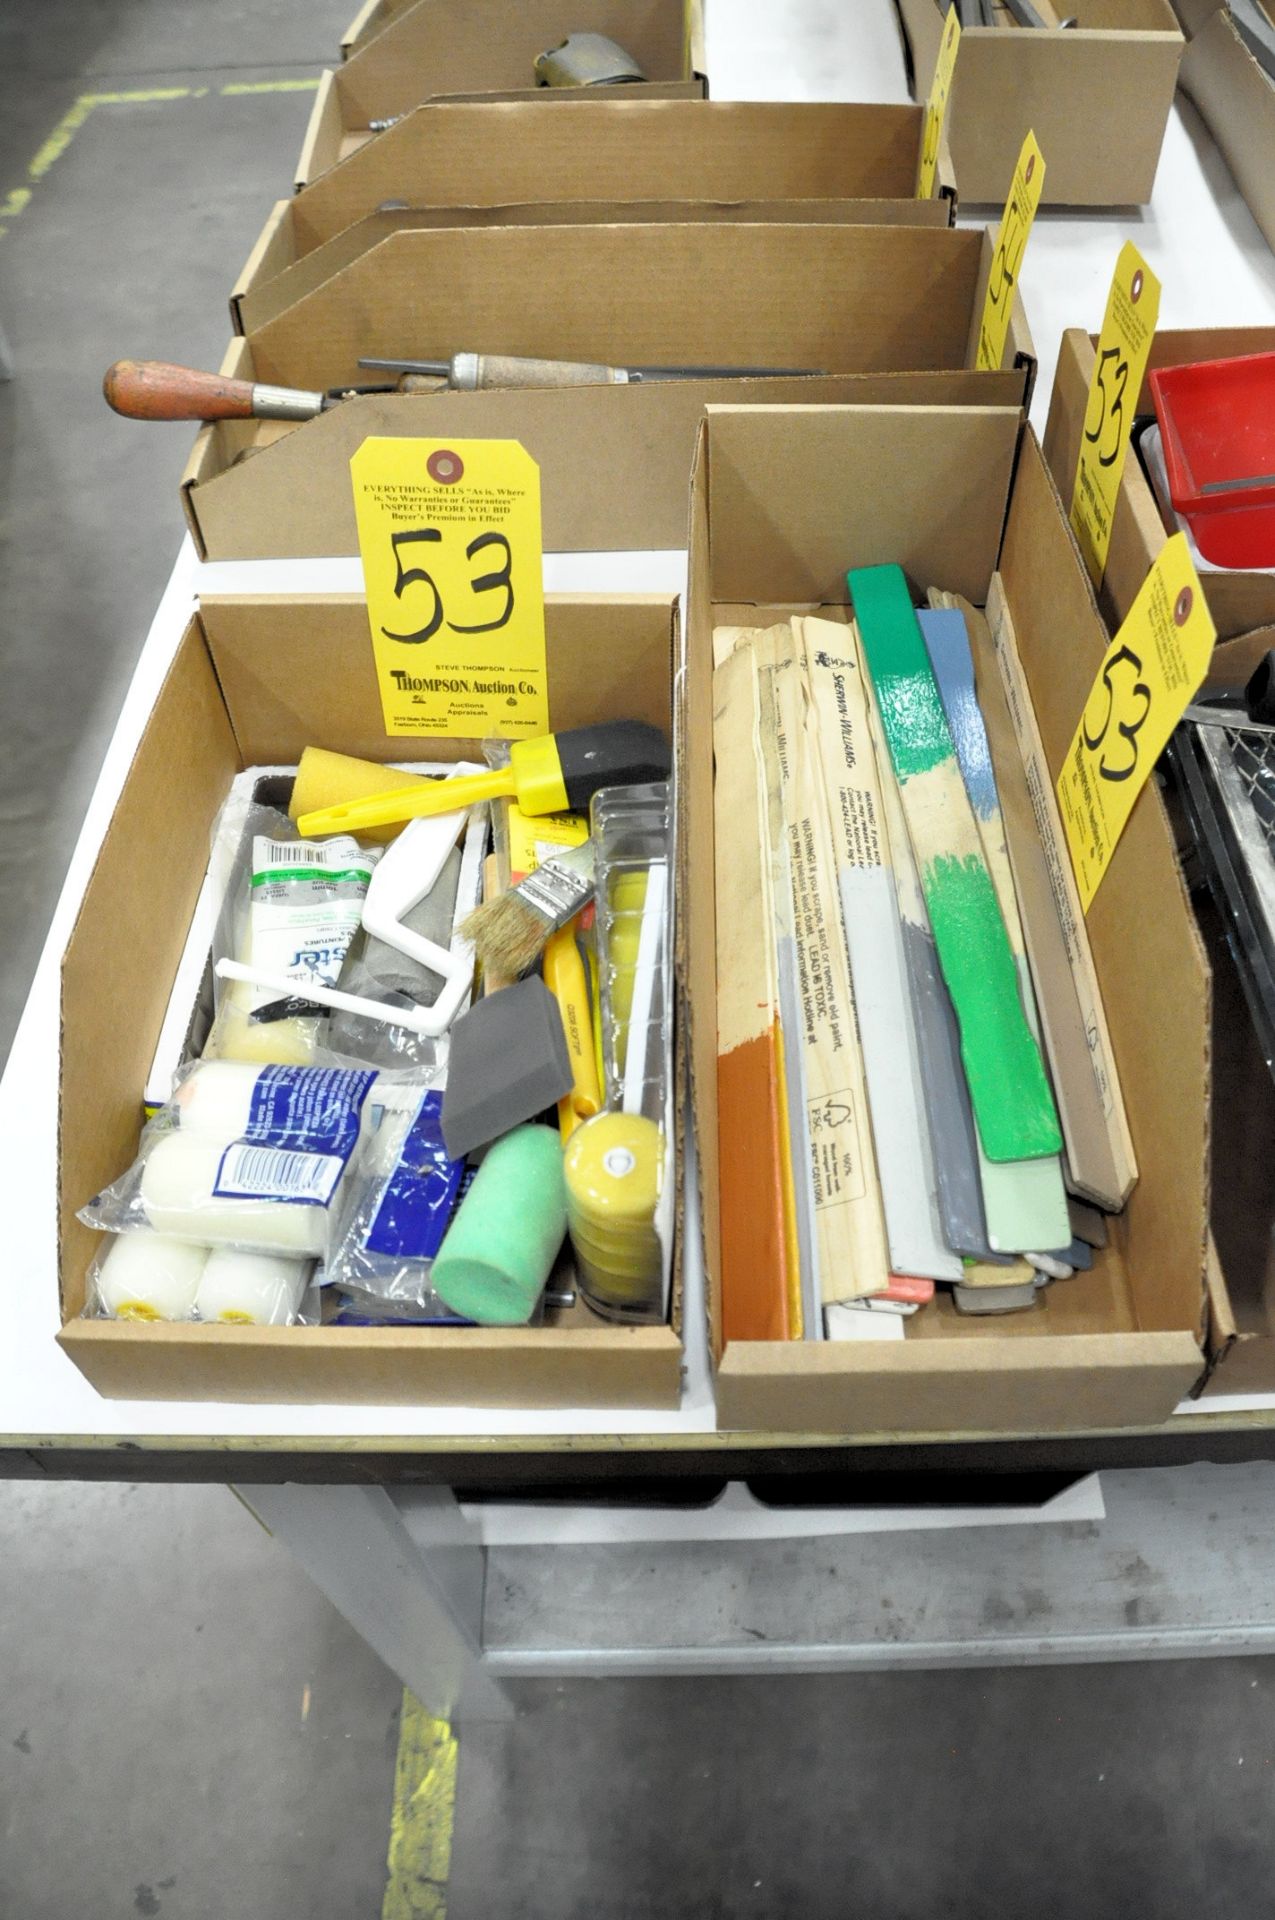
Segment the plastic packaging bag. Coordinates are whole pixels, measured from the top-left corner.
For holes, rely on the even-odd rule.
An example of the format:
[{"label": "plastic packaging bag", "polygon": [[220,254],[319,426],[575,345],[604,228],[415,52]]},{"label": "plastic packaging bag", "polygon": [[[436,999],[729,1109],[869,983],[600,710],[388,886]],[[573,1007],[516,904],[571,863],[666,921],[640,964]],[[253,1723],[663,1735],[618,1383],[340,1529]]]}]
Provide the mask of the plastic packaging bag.
[{"label": "plastic packaging bag", "polygon": [[223,810],[214,849],[233,839],[235,849],[216,934],[213,959],[230,958],[297,984],[295,999],[283,999],[269,990],[240,981],[216,984],[216,1018],[204,1052],[204,1058],[300,1066],[313,1064],[325,1035],[326,1017],[306,1008],[305,985],[335,986],[359,926],[363,901],[382,849],[363,847],[348,834],[315,841],[302,840],[286,813],[242,801]]},{"label": "plastic packaging bag", "polygon": [[386,1113],[349,1186],[335,1246],[326,1266],[325,1281],[351,1297],[351,1311],[373,1313],[388,1308],[426,1320],[456,1319],[432,1291],[429,1272],[465,1184],[466,1166],[447,1157],[441,1134],[442,1079],[424,1091],[411,1109]]},{"label": "plastic packaging bag", "polygon": [[149,1322],[203,1320],[237,1324],[290,1325],[306,1317],[311,1261],[277,1254],[246,1253],[226,1247],[211,1248],[145,1230],[114,1235],[89,1269],[87,1315]]},{"label": "plastic packaging bag", "polygon": [[196,1063],[181,1079],[170,1102],[143,1129],[137,1158],[127,1171],[81,1210],[79,1217],[90,1226],[117,1233],[145,1228],[177,1240],[308,1258],[325,1256],[352,1159],[384,1108],[413,1095],[387,1077],[373,1103],[367,1098],[378,1077],[373,1070],[265,1066],[216,1061]]}]

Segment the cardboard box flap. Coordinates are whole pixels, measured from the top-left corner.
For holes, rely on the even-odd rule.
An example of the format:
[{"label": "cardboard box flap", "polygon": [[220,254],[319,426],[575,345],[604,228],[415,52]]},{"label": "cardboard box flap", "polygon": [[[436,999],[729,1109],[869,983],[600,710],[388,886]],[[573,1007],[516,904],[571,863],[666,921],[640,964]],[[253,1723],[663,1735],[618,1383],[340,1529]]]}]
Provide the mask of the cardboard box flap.
[{"label": "cardboard box flap", "polygon": [[330,68],[322,74],[308,121],[294,179],[294,189],[299,191],[309,179],[329,165],[339,148],[342,130],[342,104],[336,88],[336,74]]},{"label": "cardboard box flap", "polygon": [[[543,535],[546,551],[681,549],[685,542],[686,478],[705,402],[739,400],[740,382],[724,380],[639,387],[467,394],[365,396],[344,403],[297,428],[278,423],[224,423],[202,430],[183,480],[183,496],[200,556],[220,559],[353,554],[358,546],[348,469],[350,457],[368,434],[513,438],[525,445],[541,469]],[[1019,407],[1023,375],[959,371],[846,376],[802,382],[801,392],[822,403],[950,405],[986,395],[988,404]],[[783,400],[794,390],[791,380],[748,381],[747,392],[761,401]],[[597,446],[607,447],[604,487],[592,454]],[[246,445],[253,457],[233,464]]]},{"label": "cardboard box flap", "polygon": [[316,388],[359,379],[360,353],[442,358],[463,348],[637,364],[666,362],[798,365],[832,373],[962,366],[983,236],[966,230],[685,225],[400,232],[390,236],[252,337],[257,377]]},{"label": "cardboard box flap", "polygon": [[337,74],[345,124],[366,126],[372,119],[409,111],[424,95],[532,87],[535,61],[542,52],[561,43],[568,31],[606,33],[636,59],[652,82],[690,79],[688,38],[682,0],[575,0],[566,24],[560,0],[522,0],[512,13],[505,0],[420,0],[420,4],[404,9],[342,65]]},{"label": "cardboard box flap", "polygon": [[[75,1220],[76,1210],[131,1163],[137,1140],[140,1098],[208,859],[209,817],[170,805],[175,777],[223,793],[242,765],[198,621],[191,620],[139,743],[126,784],[101,846],[65,950],[61,972],[61,1052],[64,1065],[59,1096],[59,1285],[63,1317],[81,1312],[85,1271],[101,1237]],[[156,912],[151,866],[161,843],[169,887],[164,912]]]},{"label": "cardboard box flap", "polygon": [[437,207],[371,213],[290,264],[288,247],[276,229],[269,246],[260,244],[252,263],[241,275],[231,301],[232,321],[240,333],[254,332],[393,232],[421,229],[523,226],[716,223],[899,225],[932,228],[949,226],[950,201],[942,200],[839,200],[711,202],[701,201],[580,201],[534,202],[512,205]]},{"label": "cardboard box flap", "polygon": [[240,307],[241,300],[254,286],[276,278],[294,264],[297,258],[296,234],[291,212],[295,201],[285,200],[275,204],[231,290],[230,305],[232,325],[237,333],[245,332]]},{"label": "cardboard box flap", "polygon": [[[705,102],[597,99],[581,100],[573,119],[541,113],[536,102],[473,105],[442,101],[420,106],[297,195],[294,208],[299,246],[307,251],[389,200],[414,206],[479,206],[547,200],[639,201],[684,199],[718,201],[913,197],[923,113],[916,106]],[[581,154],[588,155],[587,177],[582,177]]]},{"label": "cardboard box flap", "polygon": [[[847,601],[846,568],[897,561],[921,591],[934,582],[981,603],[999,551],[1021,415],[1016,409],[855,407],[852,411],[790,407],[738,408],[711,406],[708,464],[711,594],[714,602],[835,604]],[[815,483],[830,509],[813,513],[809,491]],[[792,431],[776,434],[776,417],[783,417]],[[947,509],[937,520],[932,507],[937,497]]]},{"label": "cardboard box flap", "polygon": [[[1004,204],[1023,137],[1033,129],[1047,161],[1044,204],[1096,206],[1140,204],[1150,199],[1184,42],[1169,0],[1092,0],[1076,9],[1080,26],[1065,33],[972,27],[964,33],[946,121],[961,200],[997,206]],[[914,98],[928,97],[942,31],[942,11],[929,0],[895,0],[908,48]]]},{"label": "cardboard box flap", "polygon": [[[1113,1235],[1122,1245],[1140,1328],[1150,1331],[1201,1325],[1208,1198],[1210,978],[1160,794],[1151,781],[1138,798],[1086,920],[1110,1027],[1140,1175]],[[1108,635],[1039,447],[1030,434],[1023,441],[1000,566],[1051,775],[1057,778],[1108,643]]]},{"label": "cardboard box flap", "polygon": [[1129,1334],[1004,1340],[985,1332],[970,1344],[952,1348],[931,1340],[910,1340],[887,1347],[849,1342],[815,1345],[736,1342],[729,1350],[717,1378],[719,1427],[762,1431],[801,1430],[804,1434],[881,1435],[900,1441],[913,1434],[1025,1434],[1159,1425],[1200,1373],[1200,1354],[1186,1334]]},{"label": "cardboard box flap", "polygon": [[358,46],[365,44],[407,5],[414,4],[414,0],[364,0],[362,4],[343,33],[340,44],[342,59],[347,59]]},{"label": "cardboard box flap", "polygon": [[[1126,616],[1169,532],[1135,453],[1129,453],[1116,506],[1106,572],[1099,597],[1105,617],[1115,628]],[[1067,329],[1062,338],[1044,443],[1046,461],[1064,502],[1070,505],[1096,352],[1096,340],[1081,329]],[[1220,638],[1226,639],[1275,621],[1275,572],[1203,572],[1201,581]],[[1275,351],[1275,328],[1250,327],[1160,331],[1153,344],[1150,368],[1188,364],[1195,361]],[[1139,414],[1153,411],[1149,390],[1145,385],[1135,408]]]},{"label": "cardboard box flap", "polygon": [[1180,76],[1182,89],[1195,103],[1213,133],[1258,224],[1270,245],[1275,246],[1275,171],[1270,162],[1275,139],[1275,85],[1237,32],[1228,8],[1218,8],[1189,43],[1183,58]]},{"label": "cardboard box flap", "polygon": [[[306,745],[325,745],[358,757],[384,759],[388,750],[362,595],[207,597],[201,602],[212,655],[244,764],[292,764]],[[552,603],[549,696],[551,721],[555,730],[611,719],[640,719],[670,732],[674,602],[666,595],[632,595],[619,601],[600,596],[554,596]],[[472,758],[476,742],[407,739],[392,742],[395,758]],[[262,648],[263,611],[269,613],[270,646]]]}]

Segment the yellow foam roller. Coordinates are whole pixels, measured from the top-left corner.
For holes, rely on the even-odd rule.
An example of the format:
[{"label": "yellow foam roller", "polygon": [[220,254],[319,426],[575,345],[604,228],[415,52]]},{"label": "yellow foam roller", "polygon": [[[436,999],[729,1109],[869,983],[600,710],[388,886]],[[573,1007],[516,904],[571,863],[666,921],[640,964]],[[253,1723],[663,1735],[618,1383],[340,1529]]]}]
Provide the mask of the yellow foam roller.
[{"label": "yellow foam roller", "polygon": [[573,1135],[565,1157],[568,1209],[590,1222],[637,1230],[652,1223],[660,1190],[663,1161],[662,1133],[656,1122],[641,1116],[609,1111],[586,1122]]},{"label": "yellow foam roller", "polygon": [[[307,747],[302,752],[289,805],[289,816],[295,822],[301,815],[383,793],[391,783],[397,788],[425,783],[429,776],[401,773],[381,764],[315,747]],[[380,843],[390,842],[401,832],[406,821],[398,821],[390,825],[359,830],[359,839]]]}]

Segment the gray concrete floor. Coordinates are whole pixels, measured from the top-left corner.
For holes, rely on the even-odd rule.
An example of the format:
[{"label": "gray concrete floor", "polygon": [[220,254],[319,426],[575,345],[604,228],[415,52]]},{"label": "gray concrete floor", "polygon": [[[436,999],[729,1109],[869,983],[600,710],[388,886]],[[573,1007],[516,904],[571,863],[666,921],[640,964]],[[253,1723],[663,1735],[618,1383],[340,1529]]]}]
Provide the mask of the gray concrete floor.
[{"label": "gray concrete floor", "polygon": [[[1231,1660],[1130,1667],[742,1681],[524,1685],[513,1727],[473,1729],[463,1742],[450,1899],[453,1920],[730,1920],[772,1915],[981,1920],[1034,1908],[1063,1920],[1138,1912],[1165,1920],[1267,1913],[1275,1880],[1275,1720],[1269,1662]],[[17,376],[0,390],[0,1058],[6,1048],[104,746],[182,531],[175,490],[191,432],[117,422],[97,395],[103,367],[125,353],[216,365],[228,334],[224,297],[273,199],[285,191],[310,102],[305,95],[222,97],[223,80],[311,74],[331,56],[354,0],[187,0],[12,0],[0,13],[0,196],[27,185],[28,163],[80,93],[189,85],[203,97],[97,108],[0,238],[0,324],[12,344]],[[254,1917],[258,1920],[362,1920],[380,1913],[400,1696],[395,1680],[224,1489],[0,1486],[0,1913],[15,1920]]]}]

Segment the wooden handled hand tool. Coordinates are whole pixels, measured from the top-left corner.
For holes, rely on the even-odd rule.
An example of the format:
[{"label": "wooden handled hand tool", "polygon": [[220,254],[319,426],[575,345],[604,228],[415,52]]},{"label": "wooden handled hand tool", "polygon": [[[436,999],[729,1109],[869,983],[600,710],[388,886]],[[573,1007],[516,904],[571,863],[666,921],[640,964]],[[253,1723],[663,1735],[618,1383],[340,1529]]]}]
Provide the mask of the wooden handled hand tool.
[{"label": "wooden handled hand tool", "polygon": [[407,377],[419,375],[444,380],[452,390],[466,391],[569,387],[692,379],[748,377],[813,377],[817,370],[786,367],[737,366],[656,366],[628,367],[520,356],[462,352],[448,359],[424,360],[360,357],[359,365],[366,369],[395,372]]},{"label": "wooden handled hand tool", "polygon": [[156,421],[205,421],[258,418],[292,420],[307,420],[351,394],[397,391],[397,385],[337,388],[326,391],[307,391],[223,376],[161,362],[121,360],[108,369],[103,381],[103,394],[109,406],[124,417]]}]

